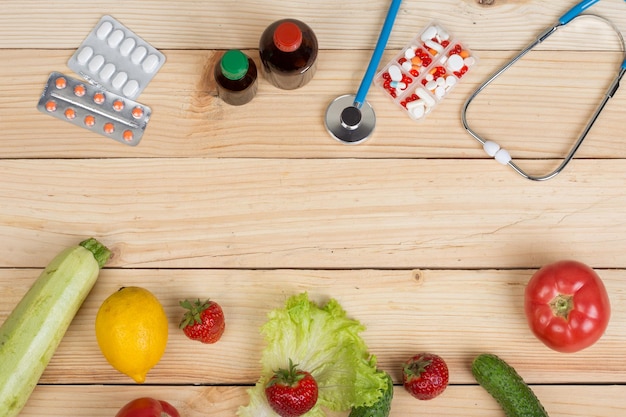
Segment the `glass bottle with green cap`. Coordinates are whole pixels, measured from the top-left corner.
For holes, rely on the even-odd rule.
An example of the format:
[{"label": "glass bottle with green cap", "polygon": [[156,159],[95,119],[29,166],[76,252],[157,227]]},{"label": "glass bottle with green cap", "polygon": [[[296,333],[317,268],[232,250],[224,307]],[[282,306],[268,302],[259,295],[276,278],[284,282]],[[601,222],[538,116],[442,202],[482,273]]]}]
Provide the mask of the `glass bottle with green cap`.
[{"label": "glass bottle with green cap", "polygon": [[218,63],[214,66],[214,76],[216,81],[218,96],[225,102],[232,105],[242,105],[247,103],[253,99],[257,92],[258,85],[257,74],[257,69],[254,61],[240,50],[228,50],[222,57]]}]

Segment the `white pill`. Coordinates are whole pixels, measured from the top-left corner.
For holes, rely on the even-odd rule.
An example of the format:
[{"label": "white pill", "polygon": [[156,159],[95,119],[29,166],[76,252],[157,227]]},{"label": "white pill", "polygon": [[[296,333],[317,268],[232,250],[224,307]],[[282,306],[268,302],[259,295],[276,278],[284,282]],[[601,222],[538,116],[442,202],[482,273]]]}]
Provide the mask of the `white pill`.
[{"label": "white pill", "polygon": [[422,99],[427,107],[431,107],[435,105],[436,103],[434,99],[428,94],[426,90],[420,87],[416,88],[415,93],[416,94]]},{"label": "white pill", "polygon": [[122,91],[125,96],[129,97],[133,97],[138,90],[139,89],[139,85],[137,81],[135,80],[131,80],[127,82]]},{"label": "white pill", "polygon": [[407,103],[406,107],[412,117],[416,119],[422,118],[425,114],[426,109],[423,101],[419,100],[415,100],[417,101],[412,101],[408,103]]},{"label": "white pill", "polygon": [[138,64],[143,60],[147,53],[147,49],[142,46],[138,46],[134,51],[131,56],[131,59],[134,64]]},{"label": "white pill", "polygon": [[157,55],[153,54],[151,54],[146,58],[142,64],[142,67],[145,72],[150,73],[154,71],[159,63],[159,59]]},{"label": "white pill", "polygon": [[390,84],[390,86],[399,90],[405,90],[407,87],[406,83],[398,81],[392,81]]},{"label": "white pill", "polygon": [[86,64],[92,56],[94,51],[91,47],[87,46],[83,47],[76,57],[78,63],[82,65]]},{"label": "white pill", "polygon": [[434,78],[433,74],[428,73],[425,77],[425,78],[427,81],[431,81],[435,79]]},{"label": "white pill", "polygon": [[494,157],[495,157],[495,160],[503,165],[507,165],[511,160],[512,159],[510,155],[507,151],[503,149],[499,149],[496,153]]},{"label": "white pill", "polygon": [[122,41],[124,38],[124,33],[122,30],[118,29],[119,30],[115,30],[108,38],[107,41],[108,45],[112,48],[116,48]]},{"label": "white pill", "polygon": [[445,86],[445,78],[443,77],[441,77],[436,80],[437,86]]},{"label": "white pill", "polygon": [[401,64],[403,65],[401,65],[404,70],[408,72],[412,69],[412,65],[411,61],[406,61]]},{"label": "white pill", "polygon": [[439,86],[435,89],[434,94],[439,98],[443,98],[445,95],[446,91],[445,87]]},{"label": "white pill", "polygon": [[447,76],[445,80],[446,81],[445,85],[449,88],[453,86],[457,83],[457,79],[456,78],[452,76]]},{"label": "white pill", "polygon": [[389,67],[388,72],[392,81],[401,81],[403,77],[402,76],[401,68],[395,65],[393,65]]},{"label": "white pill", "polygon": [[425,42],[431,40],[437,36],[437,29],[435,26],[431,26],[427,28],[426,28],[422,34],[421,37],[422,42]]},{"label": "white pill", "polygon": [[431,40],[428,40],[424,42],[424,44],[425,46],[439,53],[443,52],[444,49],[442,45],[436,42]]},{"label": "white pill", "polygon": [[103,56],[101,55],[97,55],[91,59],[88,65],[88,67],[91,72],[95,72],[99,70],[104,63],[105,61]]},{"label": "white pill", "polygon": [[115,65],[111,63],[107,63],[102,69],[100,72],[100,78],[106,81],[115,73],[116,69]]},{"label": "white pill", "polygon": [[410,48],[406,49],[404,54],[405,58],[409,60],[416,56],[415,51],[413,48]]},{"label": "white pill", "polygon": [[425,84],[426,89],[433,91],[437,86],[437,81],[433,80],[429,81]]},{"label": "white pill", "polygon": [[449,38],[449,34],[440,26],[436,26],[437,33],[439,38],[443,41],[448,40]]},{"label": "white pill", "polygon": [[100,39],[104,40],[106,38],[113,28],[113,26],[110,22],[106,21],[100,25],[96,32],[96,36]]},{"label": "white pill", "polygon": [[121,55],[124,56],[128,56],[134,48],[136,44],[135,40],[132,38],[126,38],[122,43],[120,46],[119,50]]},{"label": "white pill", "polygon": [[113,87],[117,89],[121,89],[122,87],[126,82],[128,78],[128,76],[126,72],[120,71],[122,72],[117,73],[113,79],[111,83]]},{"label": "white pill", "polygon": [[490,141],[486,141],[483,145],[484,150],[489,156],[494,157],[500,148],[500,147],[496,142]]},{"label": "white pill", "polygon": [[455,72],[461,70],[465,64],[463,59],[460,55],[456,54],[452,54],[449,58],[447,62],[447,66],[451,71]]},{"label": "white pill", "polygon": [[466,58],[465,57],[464,62],[465,66],[467,66],[469,67],[475,64],[475,58],[470,56]]}]

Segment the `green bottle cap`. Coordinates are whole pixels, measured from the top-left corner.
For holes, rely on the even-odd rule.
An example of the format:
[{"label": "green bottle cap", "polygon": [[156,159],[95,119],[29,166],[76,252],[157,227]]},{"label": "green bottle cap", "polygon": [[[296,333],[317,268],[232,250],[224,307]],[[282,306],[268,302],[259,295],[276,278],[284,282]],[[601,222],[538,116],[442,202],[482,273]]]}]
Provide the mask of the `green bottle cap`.
[{"label": "green bottle cap", "polygon": [[240,80],[247,72],[249,67],[248,58],[244,53],[239,50],[229,50],[223,56],[220,64],[223,75],[230,80]]}]

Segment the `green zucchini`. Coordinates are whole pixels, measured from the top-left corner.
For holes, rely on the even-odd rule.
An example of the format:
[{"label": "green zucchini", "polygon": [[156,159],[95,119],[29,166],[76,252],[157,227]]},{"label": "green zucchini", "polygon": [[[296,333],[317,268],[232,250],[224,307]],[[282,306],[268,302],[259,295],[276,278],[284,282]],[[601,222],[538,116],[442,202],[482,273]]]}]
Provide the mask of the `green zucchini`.
[{"label": "green zucchini", "polygon": [[18,415],[26,403],[75,315],[95,283],[101,269],[110,257],[110,251],[95,239],[90,238],[75,246],[63,250],[49,263],[0,328],[0,417],[13,417]]},{"label": "green zucchini", "polygon": [[493,396],[503,409],[507,417],[549,417],[541,403],[531,389],[524,381],[514,368],[497,356],[492,354],[481,354],[475,358],[472,364],[472,373],[477,381],[487,392]]}]

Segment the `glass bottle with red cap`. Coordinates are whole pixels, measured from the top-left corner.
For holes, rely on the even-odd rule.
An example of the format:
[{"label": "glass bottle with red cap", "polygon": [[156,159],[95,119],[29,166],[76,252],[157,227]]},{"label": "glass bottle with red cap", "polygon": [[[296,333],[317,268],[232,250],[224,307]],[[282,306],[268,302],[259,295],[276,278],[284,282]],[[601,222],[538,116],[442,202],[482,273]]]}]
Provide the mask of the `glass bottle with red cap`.
[{"label": "glass bottle with red cap", "polygon": [[247,103],[253,99],[257,92],[258,85],[257,74],[255,62],[240,50],[228,50],[222,57],[218,63],[214,66],[214,76],[216,81],[218,96],[225,102],[232,105],[242,105]]},{"label": "glass bottle with red cap", "polygon": [[313,31],[307,24],[295,19],[281,19],[268,26],[261,36],[259,44],[259,51],[265,77],[276,87],[287,90],[297,89],[308,83],[313,77],[316,70],[316,62],[318,51],[318,41]]}]

